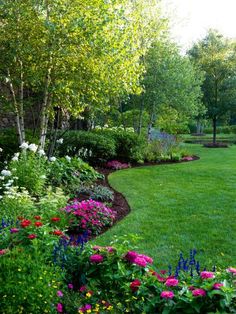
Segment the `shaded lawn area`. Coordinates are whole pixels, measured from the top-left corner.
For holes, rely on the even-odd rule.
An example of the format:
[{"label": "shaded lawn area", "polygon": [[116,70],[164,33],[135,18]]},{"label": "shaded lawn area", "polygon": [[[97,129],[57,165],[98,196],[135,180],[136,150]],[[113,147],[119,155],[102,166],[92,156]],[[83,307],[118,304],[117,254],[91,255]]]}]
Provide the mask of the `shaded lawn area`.
[{"label": "shaded lawn area", "polygon": [[190,249],[194,248],[198,249],[198,258],[203,266],[211,266],[215,264],[223,267],[236,265],[236,145],[226,149],[214,149],[204,148],[199,145],[187,145],[191,152],[199,156],[200,160],[192,162],[136,168],[113,172],[109,177],[110,184],[127,198],[132,210],[128,216],[96,240],[96,244],[105,245],[112,240],[114,235],[137,234],[144,238],[137,243],[139,253],[145,253],[155,258],[156,267],[167,267],[169,263],[176,265],[179,253],[184,252],[187,258]]}]

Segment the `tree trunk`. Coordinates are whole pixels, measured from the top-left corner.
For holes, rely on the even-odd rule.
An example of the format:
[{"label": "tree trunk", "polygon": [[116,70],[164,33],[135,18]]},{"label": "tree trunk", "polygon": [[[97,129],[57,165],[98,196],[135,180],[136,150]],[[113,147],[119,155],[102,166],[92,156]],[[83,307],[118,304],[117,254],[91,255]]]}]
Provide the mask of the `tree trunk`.
[{"label": "tree trunk", "polygon": [[142,126],[143,111],[144,107],[144,97],[142,93],[141,105],[140,103],[139,119],[138,128],[138,132],[139,136],[141,134]]},{"label": "tree trunk", "polygon": [[213,143],[215,146],[216,142],[216,124],[217,120],[215,116],[213,119]]},{"label": "tree trunk", "polygon": [[23,138],[21,128],[20,116],[19,111],[18,104],[16,98],[16,94],[14,88],[14,87],[11,80],[10,72],[8,69],[8,80],[10,91],[11,92],[13,101],[14,109],[16,116],[16,125],[18,137],[19,142],[20,146],[23,142]]},{"label": "tree trunk", "polygon": [[45,146],[46,137],[48,124],[49,114],[50,101],[51,99],[49,93],[49,87],[51,79],[51,66],[49,66],[48,69],[46,79],[45,81],[44,98],[41,112],[40,131],[40,149],[44,150]]},{"label": "tree trunk", "polygon": [[24,118],[24,78],[23,69],[23,65],[22,61],[19,61],[20,65],[20,77],[21,81],[20,88],[20,97],[19,114],[20,126],[21,130],[22,142],[25,142],[25,135]]}]

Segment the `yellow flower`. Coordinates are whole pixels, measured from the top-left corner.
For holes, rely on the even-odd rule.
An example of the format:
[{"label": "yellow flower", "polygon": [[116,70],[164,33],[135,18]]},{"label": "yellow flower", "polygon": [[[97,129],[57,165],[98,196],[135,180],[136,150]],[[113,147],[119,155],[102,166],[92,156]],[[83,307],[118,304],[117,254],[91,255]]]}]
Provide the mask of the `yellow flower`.
[{"label": "yellow flower", "polygon": [[89,299],[92,295],[92,294],[88,292],[87,294],[86,292],[86,295]]},{"label": "yellow flower", "polygon": [[113,305],[112,307],[111,305],[107,307],[107,310],[110,311],[113,309]]},{"label": "yellow flower", "polygon": [[89,310],[86,310],[86,313],[91,313],[91,312],[90,308]]}]

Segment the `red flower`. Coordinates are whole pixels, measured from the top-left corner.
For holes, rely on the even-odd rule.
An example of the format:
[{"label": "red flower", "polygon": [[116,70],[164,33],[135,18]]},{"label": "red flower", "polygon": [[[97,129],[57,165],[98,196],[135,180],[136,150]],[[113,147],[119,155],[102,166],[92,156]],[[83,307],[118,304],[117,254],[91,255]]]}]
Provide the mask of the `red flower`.
[{"label": "red flower", "polygon": [[35,216],[35,218],[34,216],[35,220],[41,220],[42,219],[41,216]]},{"label": "red flower", "polygon": [[132,292],[136,292],[139,288],[139,287],[141,284],[140,280],[136,279],[134,281],[130,283],[130,287],[132,291]]},{"label": "red flower", "polygon": [[63,234],[63,232],[59,230],[55,230],[54,232],[53,230],[53,234],[58,236],[62,236]]},{"label": "red flower", "polygon": [[44,224],[41,222],[35,222],[34,226],[35,225],[36,227],[40,227]]},{"label": "red flower", "polygon": [[50,221],[56,222],[61,220],[62,219],[58,217],[54,217],[50,219],[52,220]]},{"label": "red flower", "polygon": [[23,228],[24,228],[30,225],[31,223],[31,221],[26,219],[24,219],[23,221],[22,219],[21,226]]},{"label": "red flower", "polygon": [[36,238],[38,236],[34,234],[31,234],[27,236],[29,237],[27,238],[31,239],[31,240]]},{"label": "red flower", "polygon": [[7,251],[6,249],[2,249],[1,251],[0,249],[0,255],[4,255]]}]

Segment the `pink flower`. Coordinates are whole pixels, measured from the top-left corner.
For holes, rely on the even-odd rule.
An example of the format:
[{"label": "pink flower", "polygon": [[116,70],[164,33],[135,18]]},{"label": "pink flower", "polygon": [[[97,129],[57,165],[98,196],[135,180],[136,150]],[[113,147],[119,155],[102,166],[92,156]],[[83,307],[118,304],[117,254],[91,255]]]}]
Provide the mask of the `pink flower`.
[{"label": "pink flower", "polygon": [[213,272],[203,271],[203,273],[202,271],[200,275],[202,279],[205,279],[214,278],[215,276]]},{"label": "pink flower", "polygon": [[194,297],[203,296],[201,297],[206,296],[206,291],[202,289],[196,289],[192,291],[192,294]]},{"label": "pink flower", "polygon": [[68,289],[73,289],[73,284],[69,283],[71,284],[68,284]]},{"label": "pink flower", "polygon": [[161,293],[161,297],[167,299],[172,299],[174,297],[174,293],[171,291],[162,291]]},{"label": "pink flower", "polygon": [[169,287],[172,286],[177,286],[179,282],[178,280],[174,278],[169,278],[171,279],[167,279],[165,283],[165,285]]},{"label": "pink flower", "polygon": [[10,229],[10,232],[13,233],[18,233],[19,231],[19,229],[17,228],[14,228]]},{"label": "pink flower", "polygon": [[58,290],[57,293],[58,298],[59,297],[63,297],[63,295],[62,291]]},{"label": "pink flower", "polygon": [[98,254],[93,254],[95,255],[91,255],[89,259],[90,259],[90,262],[95,263],[101,263],[103,260],[104,259],[102,255]]},{"label": "pink flower", "polygon": [[146,267],[147,263],[147,261],[142,257],[138,257],[140,256],[136,257],[133,263],[134,263],[139,266],[144,267]]},{"label": "pink flower", "polygon": [[132,263],[133,263],[135,259],[138,255],[138,253],[134,251],[130,251],[125,255],[125,259]]},{"label": "pink flower", "polygon": [[236,275],[236,268],[231,267],[227,269],[227,271],[235,275]]},{"label": "pink flower", "polygon": [[106,249],[108,253],[112,253],[116,251],[115,250],[114,248],[110,246],[106,246]]},{"label": "pink flower", "polygon": [[57,312],[62,313],[63,313],[63,305],[60,303],[58,303],[56,308],[57,310]]},{"label": "pink flower", "polygon": [[31,241],[32,240],[36,238],[38,236],[35,234],[29,234],[28,237]]},{"label": "pink flower", "polygon": [[84,285],[85,286],[81,286],[79,290],[81,292],[88,290],[86,289],[88,288]]},{"label": "pink flower", "polygon": [[216,283],[213,285],[213,289],[220,290],[223,285],[222,283]]},{"label": "pink flower", "polygon": [[2,255],[6,254],[7,250],[6,249],[2,249],[1,251],[0,249],[0,255]]}]

